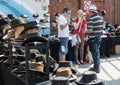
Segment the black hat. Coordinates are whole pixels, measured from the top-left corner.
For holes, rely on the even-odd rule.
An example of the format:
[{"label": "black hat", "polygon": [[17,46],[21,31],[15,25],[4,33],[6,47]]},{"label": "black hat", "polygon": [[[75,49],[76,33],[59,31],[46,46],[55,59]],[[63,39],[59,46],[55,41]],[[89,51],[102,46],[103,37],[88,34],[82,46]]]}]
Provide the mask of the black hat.
[{"label": "black hat", "polygon": [[7,17],[12,20],[13,19],[14,19],[16,18],[12,15],[14,14],[8,14]]},{"label": "black hat", "polygon": [[66,12],[70,10],[70,8],[65,8],[64,7],[63,12]]},{"label": "black hat", "polygon": [[40,23],[42,22],[44,23],[47,22],[43,19],[42,20],[41,18]]},{"label": "black hat", "polygon": [[9,24],[9,22],[10,22],[8,18],[3,18],[1,19],[0,20],[0,28],[4,27],[4,26]]},{"label": "black hat", "polygon": [[44,16],[49,17],[49,14],[48,13],[44,13]]},{"label": "black hat", "polygon": [[51,19],[51,22],[57,23],[56,19]]},{"label": "black hat", "polygon": [[33,14],[33,17],[39,17],[39,15],[37,14]]},{"label": "black hat", "polygon": [[61,76],[53,78],[52,83],[51,85],[69,85],[69,82],[67,77],[64,77]]},{"label": "black hat", "polygon": [[22,45],[24,45],[30,42],[36,42],[34,41],[38,42],[47,43],[49,41],[45,38],[41,37],[41,35],[37,32],[33,32],[35,33],[29,33],[26,37],[26,39]]},{"label": "black hat", "polygon": [[85,71],[82,75],[82,77],[81,78],[76,80],[76,83],[79,85],[104,85],[102,80],[97,78],[97,76],[96,72],[92,71]]},{"label": "black hat", "polygon": [[13,29],[17,26],[22,25],[24,25],[24,22],[22,20],[18,19],[13,19],[10,23],[12,29]]},{"label": "black hat", "polygon": [[55,13],[55,16],[60,16],[60,14],[59,13]]},{"label": "black hat", "polygon": [[19,34],[23,34],[25,31],[36,28],[40,28],[37,26],[37,22],[35,21],[31,21],[25,24],[24,25],[24,30]]},{"label": "black hat", "polygon": [[26,14],[22,14],[21,17],[26,18],[28,17]]}]

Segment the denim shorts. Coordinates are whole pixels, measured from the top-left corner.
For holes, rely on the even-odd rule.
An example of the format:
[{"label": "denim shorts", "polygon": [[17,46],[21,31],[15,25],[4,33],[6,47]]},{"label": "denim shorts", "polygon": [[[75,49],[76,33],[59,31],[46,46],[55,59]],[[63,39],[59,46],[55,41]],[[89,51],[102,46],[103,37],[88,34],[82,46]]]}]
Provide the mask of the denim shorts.
[{"label": "denim shorts", "polygon": [[68,37],[62,38],[60,36],[59,40],[60,40],[59,53],[60,54],[67,54],[68,50],[68,39],[69,41]]}]

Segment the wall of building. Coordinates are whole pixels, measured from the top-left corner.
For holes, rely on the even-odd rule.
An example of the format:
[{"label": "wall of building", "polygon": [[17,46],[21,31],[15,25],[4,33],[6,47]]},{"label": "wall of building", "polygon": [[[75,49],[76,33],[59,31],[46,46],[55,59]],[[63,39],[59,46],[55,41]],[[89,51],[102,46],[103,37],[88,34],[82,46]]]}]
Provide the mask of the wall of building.
[{"label": "wall of building", "polygon": [[[98,8],[98,9],[105,10],[106,10],[106,12],[105,21],[113,23],[111,24],[113,25],[117,23],[120,23],[119,14],[120,16],[120,10],[119,12],[120,7],[119,4],[120,6],[120,1],[118,0],[95,0],[91,0],[93,4],[95,1],[100,1],[101,3],[101,4]],[[54,13],[58,12],[62,12],[62,9],[65,7],[70,7],[72,10],[72,15],[74,16],[76,11],[81,8],[82,9],[83,9],[84,1],[86,0],[50,0],[50,6],[51,14],[51,18],[53,18]],[[116,6],[115,8],[115,4],[114,1],[116,1]]]},{"label": "wall of building", "polygon": [[54,14],[57,12],[62,13],[63,8],[68,7],[71,9],[72,9],[72,16],[75,16],[77,10],[80,9],[81,5],[79,4],[81,4],[81,0],[50,0],[50,10],[51,18],[54,18]]}]

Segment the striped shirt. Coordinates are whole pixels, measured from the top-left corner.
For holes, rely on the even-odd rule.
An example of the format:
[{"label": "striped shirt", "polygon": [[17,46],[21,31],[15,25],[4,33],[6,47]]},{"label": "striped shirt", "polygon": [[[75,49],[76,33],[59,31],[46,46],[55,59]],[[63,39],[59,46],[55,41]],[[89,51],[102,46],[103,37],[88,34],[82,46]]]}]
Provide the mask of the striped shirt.
[{"label": "striped shirt", "polygon": [[87,25],[88,30],[89,29],[93,29],[93,31],[90,35],[89,33],[89,38],[98,37],[102,35],[103,25],[104,21],[103,20],[99,15],[96,14],[94,15],[88,20]]}]

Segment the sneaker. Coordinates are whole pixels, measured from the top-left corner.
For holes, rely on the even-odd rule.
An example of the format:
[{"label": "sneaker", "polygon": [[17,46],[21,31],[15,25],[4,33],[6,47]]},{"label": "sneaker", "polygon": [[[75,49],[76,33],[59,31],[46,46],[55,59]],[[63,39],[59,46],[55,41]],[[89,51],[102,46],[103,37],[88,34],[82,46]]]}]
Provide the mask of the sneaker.
[{"label": "sneaker", "polygon": [[97,68],[90,68],[89,71],[93,71],[97,73],[100,73],[100,68],[99,67]]}]

